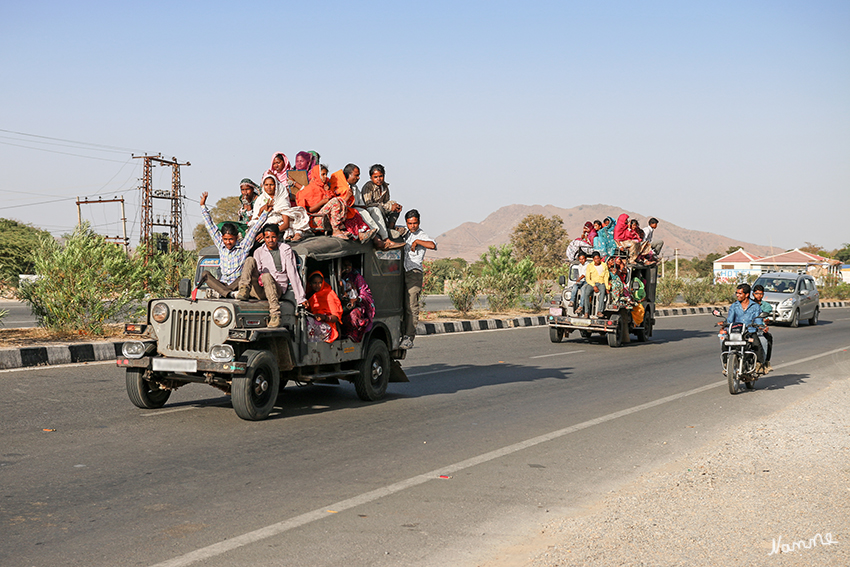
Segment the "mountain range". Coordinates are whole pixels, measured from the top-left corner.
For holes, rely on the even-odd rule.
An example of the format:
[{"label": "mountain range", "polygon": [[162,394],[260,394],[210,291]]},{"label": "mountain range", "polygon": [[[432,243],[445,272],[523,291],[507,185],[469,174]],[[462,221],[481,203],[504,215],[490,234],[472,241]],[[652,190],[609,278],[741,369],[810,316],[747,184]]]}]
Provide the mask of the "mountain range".
[{"label": "mountain range", "polygon": [[[528,214],[540,214],[548,217],[559,215],[571,239],[580,237],[585,221],[602,220],[608,215],[616,219],[622,212],[640,220],[641,226],[646,227],[649,216],[604,204],[582,205],[568,209],[547,205],[523,205],[515,204],[500,208],[479,223],[467,222],[436,237],[438,250],[428,252],[428,259],[459,257],[471,262],[477,260],[493,245],[498,246],[509,242],[514,227]],[[663,256],[672,259],[675,249],[679,249],[679,256],[683,258],[703,257],[710,253],[724,253],[731,246],[741,246],[748,252],[763,256],[783,251],[777,248],[745,242],[708,232],[686,229],[657,216],[659,223],[653,240],[664,240]]]}]

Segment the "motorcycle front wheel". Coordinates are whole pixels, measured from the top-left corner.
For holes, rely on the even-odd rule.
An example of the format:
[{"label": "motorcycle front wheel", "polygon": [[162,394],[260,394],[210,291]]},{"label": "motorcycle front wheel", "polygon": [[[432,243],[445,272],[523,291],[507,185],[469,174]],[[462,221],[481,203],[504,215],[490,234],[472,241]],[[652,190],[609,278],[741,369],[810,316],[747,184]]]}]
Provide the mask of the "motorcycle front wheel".
[{"label": "motorcycle front wheel", "polygon": [[739,373],[738,354],[733,352],[728,355],[727,362],[727,381],[730,394],[735,395],[739,392],[741,382]]}]

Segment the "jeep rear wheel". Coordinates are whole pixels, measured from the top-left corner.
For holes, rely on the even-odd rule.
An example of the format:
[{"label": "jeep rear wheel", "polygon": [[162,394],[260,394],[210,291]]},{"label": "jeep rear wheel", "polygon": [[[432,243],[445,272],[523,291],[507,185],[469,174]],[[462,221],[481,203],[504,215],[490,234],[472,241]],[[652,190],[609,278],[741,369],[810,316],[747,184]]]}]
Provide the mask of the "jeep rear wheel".
[{"label": "jeep rear wheel", "polygon": [[255,421],[266,419],[271,412],[277,399],[280,382],[279,372],[274,356],[267,352],[261,352],[253,358],[245,376],[234,376],[231,383],[231,392],[233,408],[239,417],[246,420]]},{"label": "jeep rear wheel", "polygon": [[549,329],[549,335],[551,343],[559,343],[562,341],[564,334],[564,330],[556,327],[550,326]]},{"label": "jeep rear wheel", "polygon": [[144,378],[144,370],[139,368],[127,368],[125,378],[126,389],[131,402],[137,407],[144,409],[154,409],[161,408],[170,397],[171,390],[161,389],[157,385],[152,383]]},{"label": "jeep rear wheel", "polygon": [[387,387],[391,370],[389,352],[385,343],[378,338],[369,343],[366,355],[359,365],[359,374],[355,376],[354,383],[357,395],[362,401],[376,401],[384,397]]}]

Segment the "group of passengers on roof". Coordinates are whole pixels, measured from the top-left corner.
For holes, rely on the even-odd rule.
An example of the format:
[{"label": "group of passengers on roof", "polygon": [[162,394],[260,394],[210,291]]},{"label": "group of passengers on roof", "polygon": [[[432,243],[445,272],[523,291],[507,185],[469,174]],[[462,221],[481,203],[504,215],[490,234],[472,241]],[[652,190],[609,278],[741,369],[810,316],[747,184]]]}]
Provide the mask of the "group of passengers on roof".
[{"label": "group of passengers on roof", "polygon": [[[260,186],[248,177],[240,181],[241,203],[237,222],[225,222],[220,229],[214,223],[206,206],[207,192],[202,193],[200,203],[205,224],[220,254],[220,279],[205,271],[197,285],[206,284],[222,297],[266,299],[269,303],[269,327],[280,327],[280,297],[291,287],[297,302],[310,312],[309,336],[314,340],[335,341],[339,336],[339,326],[345,336],[359,342],[370,328],[375,311],[371,291],[363,278],[349,262],[343,261],[341,279],[337,287],[346,296],[343,303],[320,270],[309,274],[306,290],[298,275],[294,253],[287,243],[321,235],[373,245],[378,250],[404,249],[405,283],[408,295],[401,348],[412,348],[419,311],[419,297],[422,286],[422,264],[426,249],[436,250],[436,242],[419,228],[420,214],[413,208],[405,214],[406,226],[395,226],[403,206],[391,199],[384,166],[376,163],[369,170],[370,180],[359,189],[360,167],[351,163],[330,175],[328,166],[320,163],[320,155],[314,151],[300,151],[296,156],[294,169],[285,154],[279,151],[273,155],[270,168],[264,173]],[[239,242],[240,223],[246,233]]]},{"label": "group of passengers on roof", "polygon": [[634,325],[642,325],[645,310],[641,302],[645,297],[645,283],[637,277],[631,289],[628,285],[628,264],[651,265],[658,261],[663,242],[652,238],[658,223],[657,218],[650,218],[647,227],[641,229],[638,221],[623,213],[616,222],[610,216],[601,221],[585,222],[582,236],[570,242],[567,248],[567,260],[578,264],[578,276],[571,289],[571,300],[568,304],[577,316],[589,315],[593,294],[597,296],[597,317],[602,317],[605,305],[630,308]]},{"label": "group of passengers on roof", "polygon": [[646,227],[641,228],[638,219],[630,219],[628,214],[624,213],[618,216],[616,223],[610,215],[603,220],[587,221],[583,228],[582,235],[569,243],[566,252],[567,262],[574,262],[578,257],[579,251],[589,255],[596,251],[600,253],[604,259],[622,252],[627,255],[629,263],[651,264],[657,262],[664,243],[660,240],[652,240],[659,221],[653,217],[648,220]]}]

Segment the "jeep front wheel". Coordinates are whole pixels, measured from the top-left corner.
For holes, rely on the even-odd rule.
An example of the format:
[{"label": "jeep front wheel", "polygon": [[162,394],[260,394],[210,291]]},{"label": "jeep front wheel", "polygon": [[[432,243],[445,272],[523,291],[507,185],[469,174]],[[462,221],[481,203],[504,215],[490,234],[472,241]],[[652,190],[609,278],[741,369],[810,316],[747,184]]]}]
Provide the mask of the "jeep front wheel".
[{"label": "jeep front wheel", "polygon": [[274,356],[267,352],[261,352],[253,358],[245,375],[233,377],[231,384],[231,392],[233,408],[239,417],[245,420],[256,421],[266,419],[271,412],[277,399],[280,380],[278,368]]},{"label": "jeep front wheel", "polygon": [[147,409],[154,409],[161,408],[170,397],[171,390],[161,389],[157,386],[144,378],[144,370],[140,368],[127,368],[125,378],[126,389],[131,402],[138,408]]},{"label": "jeep front wheel", "polygon": [[355,376],[354,383],[357,395],[362,401],[377,401],[385,396],[390,374],[390,361],[389,352],[386,345],[383,341],[376,339],[369,344],[366,355],[359,365],[359,374]]}]

